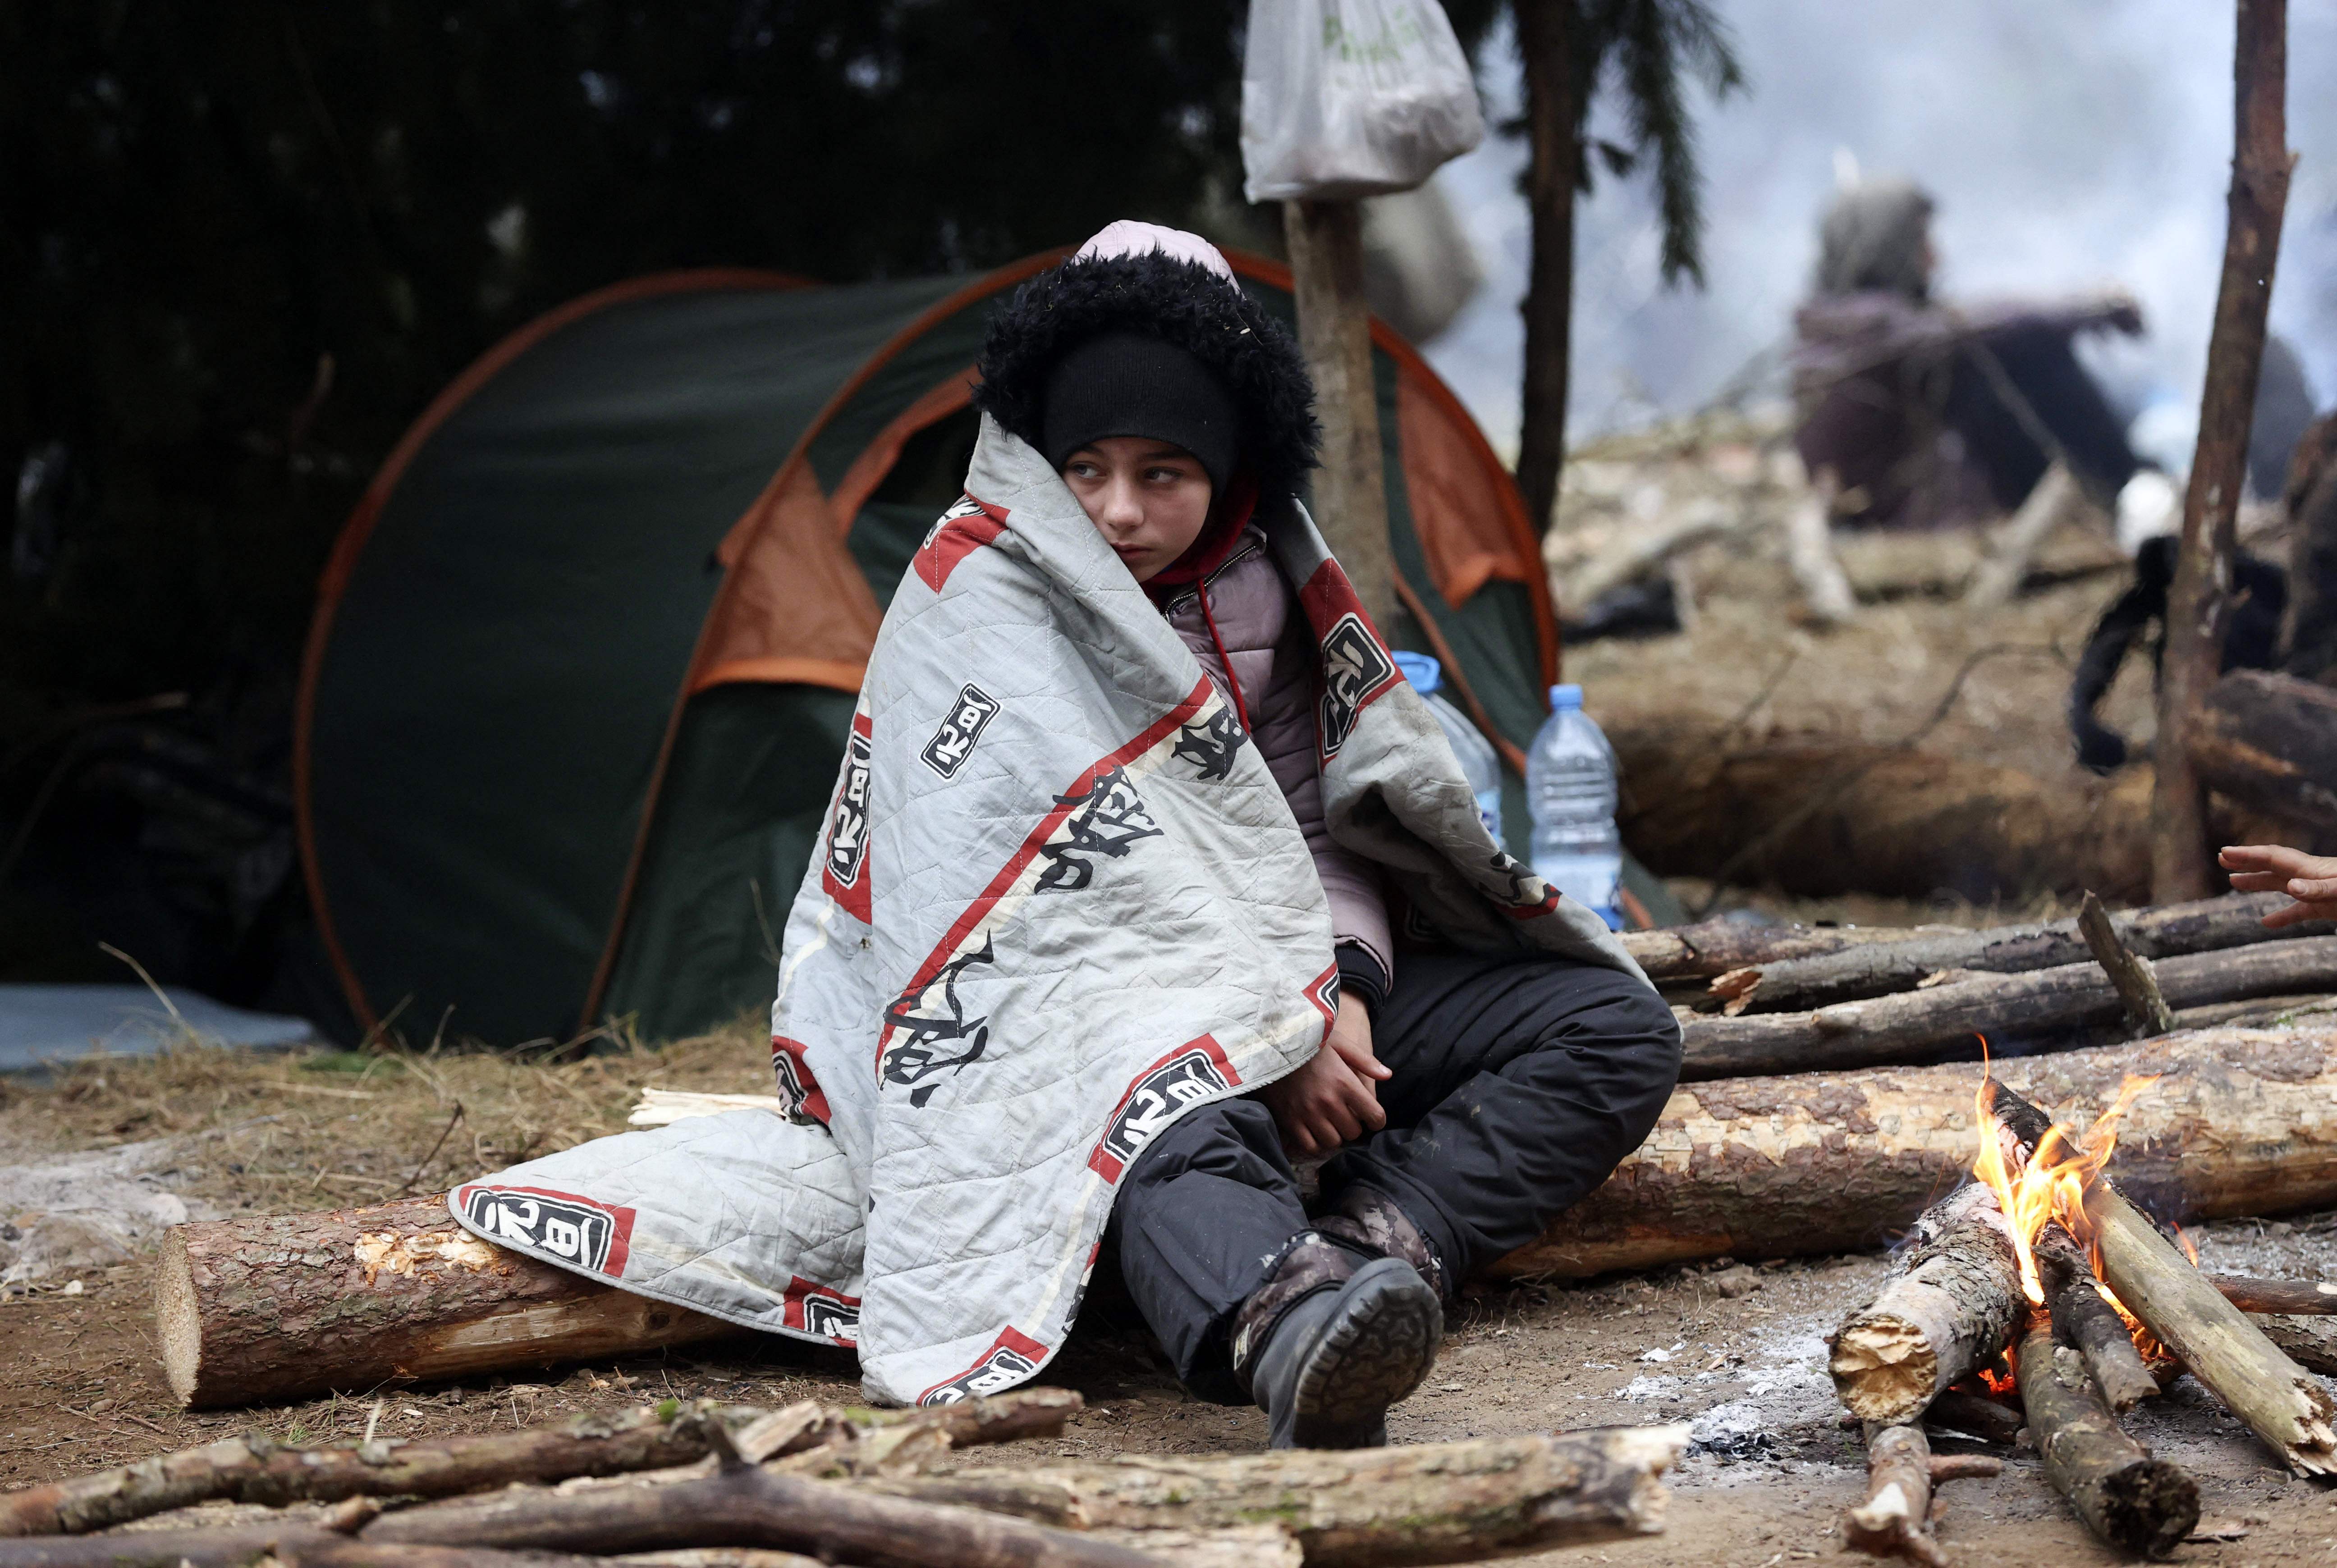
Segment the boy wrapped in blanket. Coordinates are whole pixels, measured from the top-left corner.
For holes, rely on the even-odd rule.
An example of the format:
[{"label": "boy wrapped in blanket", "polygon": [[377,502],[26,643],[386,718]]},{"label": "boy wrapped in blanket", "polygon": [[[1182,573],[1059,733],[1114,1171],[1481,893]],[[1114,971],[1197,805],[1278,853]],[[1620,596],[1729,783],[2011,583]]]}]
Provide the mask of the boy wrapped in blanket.
[{"label": "boy wrapped in blanket", "polygon": [[[1110,1230],[1126,1286],[1194,1394],[1264,1407],[1275,1446],[1380,1444],[1386,1410],[1428,1374],[1452,1292],[1597,1186],[1651,1128],[1677,1074],[1680,1036],[1671,1014],[1596,914],[1563,898],[1491,842],[1448,743],[1396,667],[1296,499],[1317,443],[1311,386],[1296,347],[1198,237],[1123,221],[1019,290],[993,318],[980,366],[983,427],[962,500],[935,523],[890,607],[868,668],[827,826],[787,920],[772,1028],[784,1116],[745,1109],[585,1144],[455,1190],[456,1218],[500,1243],[746,1326],[856,1347],[872,1398],[929,1404],[1002,1389],[1034,1376],[1061,1346]],[[1291,1160],[1327,1154],[1310,1217]]]}]

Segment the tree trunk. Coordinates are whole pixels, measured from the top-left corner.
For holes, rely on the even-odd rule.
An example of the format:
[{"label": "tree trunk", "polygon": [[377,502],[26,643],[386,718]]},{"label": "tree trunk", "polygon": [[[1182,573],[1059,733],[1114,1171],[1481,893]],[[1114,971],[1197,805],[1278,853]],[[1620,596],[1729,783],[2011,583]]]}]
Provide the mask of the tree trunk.
[{"label": "tree trunk", "polygon": [[2089,1257],[2062,1225],[2055,1222],[2045,1226],[2032,1245],[2046,1294],[2055,1342],[2077,1352],[2110,1409],[2122,1413],[2161,1391],[2147,1369],[2123,1320],[2098,1291]]},{"label": "tree trunk", "polygon": [[1627,847],[1658,875],[1706,877],[1736,885],[1775,885],[1795,895],[1824,898],[1854,891],[1923,900],[1944,887],[1979,902],[2097,889],[2114,901],[2140,902],[2149,891],[2146,780],[2137,774],[2121,781],[2046,782],[2017,770],[1896,746],[1859,743],[1777,745],[1715,753],[1705,735],[1668,725],[1611,729],[1624,783],[1618,821]]},{"label": "tree trunk", "polygon": [[1660,1532],[1667,1493],[1657,1477],[1678,1457],[1687,1429],[1673,1427],[1605,1429],[1341,1452],[1293,1450],[1250,1456],[1131,1456],[1022,1468],[970,1468],[950,1475],[869,1484],[887,1494],[1012,1513],[1032,1520],[1085,1527],[1212,1529],[1271,1518],[1297,1536],[1309,1568],[1457,1562]]},{"label": "tree trunk", "polygon": [[424,1198],[364,1209],[300,1215],[238,1219],[176,1227],[165,1238],[157,1271],[157,1329],[165,1372],[173,1393],[190,1407],[287,1401],[323,1393],[641,1350],[740,1331],[718,1320],[640,1296],[493,1246],[456,1226],[441,1198]]},{"label": "tree trunk", "polygon": [[2049,1478],[2097,1537],[2119,1550],[2160,1559],[2172,1553],[2197,1523],[2199,1509],[2196,1483],[2178,1467],[2153,1457],[2122,1430],[2095,1388],[2078,1353],[2055,1345],[2050,1329],[2040,1323],[2029,1331],[2019,1350],[2017,1370],[2032,1441]]},{"label": "tree trunk", "polygon": [[2012,1237],[1991,1191],[1974,1183],[1959,1189],[1918,1219],[1902,1267],[1868,1302],[1850,1314],[1830,1339],[1829,1372],[1844,1407],[1863,1421],[1892,1427],[1916,1420],[1937,1396],[1998,1356],[2009,1344],[2026,1307]]},{"label": "tree trunk", "polygon": [[2243,669],[2225,676],[2213,686],[2193,722],[2188,753],[2201,780],[2243,804],[2294,823],[2308,835],[2337,835],[2337,690],[2291,676]]},{"label": "tree trunk", "polygon": [[[1913,989],[1930,975],[1948,969],[2016,973],[2086,962],[2091,951],[2075,919],[2043,924],[2022,924],[1967,930],[1934,927],[1910,934],[1911,939],[1751,964],[1720,976],[1710,988],[1730,1015],[1802,1010]],[[2293,901],[2281,893],[2230,894],[2166,908],[2137,911],[2120,919],[2121,933],[2137,956],[2156,959],[2337,931],[2328,921],[2273,932],[2263,927],[2262,917]]]},{"label": "tree trunk", "polygon": [[[1974,1112],[1977,1064],[1703,1082],[1677,1089],[1648,1139],[1598,1191],[1552,1222],[1543,1236],[1493,1264],[1497,1276],[1570,1279],[1727,1255],[1746,1260],[1855,1251],[1887,1245],[1929,1205],[1966,1179],[1978,1148]],[[1996,1063],[1997,1076],[2035,1099],[2069,1108],[2065,1119],[2081,1125],[2115,1098],[2125,1074],[2168,1074],[2128,1110],[2113,1168],[2127,1190],[2147,1195],[2155,1210],[2185,1220],[2290,1212],[2337,1203],[2337,1033],[2211,1031]]]},{"label": "tree trunk", "polygon": [[1301,346],[1313,377],[1323,434],[1321,463],[1313,478],[1314,517],[1372,621],[1385,636],[1396,607],[1384,484],[1384,463],[1367,307],[1364,297],[1360,209],[1354,201],[1286,201],[1285,228],[1293,276]]},{"label": "tree trunk", "polygon": [[[1883,1065],[1921,1059],[1922,1053],[1968,1042],[1974,1037],[2035,1036],[2120,1017],[2124,1003],[2097,964],[2089,961],[2026,973],[1971,976],[1922,989],[1841,1003],[1803,1013],[1725,1018],[1692,1017],[1684,1021],[1684,1081]],[[2158,985],[2168,1005],[2187,1007],[2253,997],[2337,990],[2337,937],[2317,937],[2174,957],[2156,965]]]},{"label": "tree trunk", "polygon": [[2156,785],[2152,811],[2152,888],[2154,901],[2164,903],[2206,896],[2217,881],[2208,842],[2205,789],[2190,756],[2199,713],[2221,667],[2235,533],[2272,288],[2293,158],[2285,143],[2286,0],[2238,0],[2234,69],[2234,144],[2225,259],[2209,350],[2196,448],[2188,483],[2176,573],[2169,592],[2158,706]]},{"label": "tree trunk", "polygon": [[2000,1461],[1979,1456],[1933,1456],[1920,1426],[1893,1426],[1868,1431],[1869,1487],[1865,1499],[1845,1515],[1845,1540],[1850,1547],[1874,1556],[1906,1556],[1933,1568],[1948,1568],[1949,1560],[1933,1537],[1933,1487],[1946,1480],[1969,1476],[1992,1476],[2001,1472]]},{"label": "tree trunk", "polygon": [[2103,1278],[2134,1316],[2236,1416],[2248,1425],[2290,1469],[2303,1475],[2337,1474],[2337,1404],[2201,1275],[2194,1265],[2122,1196],[2111,1183],[2098,1181],[2088,1193],[2087,1213],[2096,1230]]},{"label": "tree trunk", "polygon": [[1583,117],[1569,28],[1575,14],[1574,0],[1518,0],[1514,14],[1525,77],[1530,160],[1526,182],[1532,236],[1528,289],[1521,309],[1524,322],[1524,358],[1517,479],[1538,538],[1547,534],[1554,520],[1564,463],[1569,373],[1575,204],[1581,165],[1579,130]]}]

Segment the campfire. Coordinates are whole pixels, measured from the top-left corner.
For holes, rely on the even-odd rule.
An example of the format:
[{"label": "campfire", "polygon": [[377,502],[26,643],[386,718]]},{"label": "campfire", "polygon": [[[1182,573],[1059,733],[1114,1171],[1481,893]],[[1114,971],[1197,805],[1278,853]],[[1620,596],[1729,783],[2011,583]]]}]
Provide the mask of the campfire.
[{"label": "campfire", "polygon": [[2113,1546],[2148,1556],[2167,1555],[2197,1524],[2196,1483],[2126,1434],[2117,1417],[2185,1372],[2196,1378],[2299,1475],[2337,1472],[2337,1407],[2247,1316],[2249,1281],[2212,1281],[2195,1269],[2196,1251],[2177,1232],[2172,1240],[2126,1200],[2108,1174],[2121,1117],[2158,1079],[2129,1074],[2112,1104],[2079,1135],[1985,1073],[1976,1093],[1974,1179],[1927,1210],[1912,1231],[1901,1270],[1834,1334],[1830,1368],[1844,1405],[1868,1426],[1870,1495],[1847,1520],[1850,1544],[1870,1553],[1947,1562],[1931,1532],[1931,1486],[1956,1475],[1994,1473],[1994,1460],[1931,1456],[1922,1421],[2001,1437],[2015,1421],[2053,1484],[2093,1532]]}]

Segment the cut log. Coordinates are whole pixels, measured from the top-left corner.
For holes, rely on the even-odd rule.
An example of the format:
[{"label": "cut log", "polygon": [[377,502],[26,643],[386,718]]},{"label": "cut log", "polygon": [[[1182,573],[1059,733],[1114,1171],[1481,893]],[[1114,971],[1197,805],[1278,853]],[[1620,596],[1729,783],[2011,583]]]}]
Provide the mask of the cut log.
[{"label": "cut log", "polygon": [[2047,1297],[2055,1342],[2078,1352],[2110,1409],[2122,1414],[2145,1398],[2156,1398],[2161,1389],[2146,1367],[2124,1321],[2098,1290],[2088,1257],[2062,1224],[2047,1223],[2032,1246]]},{"label": "cut log", "polygon": [[516,1483],[550,1483],[578,1476],[608,1475],[686,1465],[716,1451],[708,1425],[719,1422],[734,1448],[754,1462],[818,1447],[867,1446],[862,1433],[881,1434],[895,1448],[913,1431],[931,1431],[944,1448],[1057,1435],[1083,1404],[1077,1392],[1037,1387],[934,1407],[895,1411],[843,1410],[807,1401],[777,1412],[707,1401],[665,1403],[611,1415],[590,1415],[529,1430],[411,1441],[386,1439],[305,1449],[280,1445],[254,1434],[146,1460],[133,1466],[0,1495],[0,1536],[73,1533],[105,1528],[200,1502],[220,1500],[270,1506],[364,1496],[450,1496]]},{"label": "cut log", "polygon": [[2207,1277],[2208,1282],[2242,1311],[2252,1314],[2304,1315],[2337,1314],[2337,1283],[2323,1281],[2295,1281],[2212,1275]]},{"label": "cut log", "polygon": [[1845,1542],[1851,1548],[1876,1556],[1904,1556],[1935,1568],[1947,1568],[1949,1560],[1933,1535],[1933,1488],[1950,1479],[1992,1476],[2001,1472],[2000,1461],[1980,1456],[1933,1456],[1921,1429],[1912,1425],[1871,1428],[1868,1436],[1869,1486],[1866,1497],[1845,1515]]},{"label": "cut log", "polygon": [[2119,995],[2133,1038],[2144,1038],[2170,1032],[2176,1026],[2149,960],[2139,956],[2117,927],[2098,897],[2089,890],[2085,895],[2078,922],[2079,931],[2095,959]]},{"label": "cut log", "polygon": [[1797,924],[1754,926],[1723,917],[1689,925],[1621,933],[1618,939],[1649,978],[1658,984],[1715,977],[1755,966],[1775,964],[1851,950],[1915,940],[1958,930],[1949,927],[1807,927]]},{"label": "cut log", "polygon": [[[272,1556],[286,1568],[606,1568],[606,1560],[584,1555],[512,1552],[457,1546],[382,1545],[328,1533],[320,1537],[298,1536],[280,1544]],[[767,1555],[778,1561],[758,1568],[816,1568],[816,1561],[794,1553],[774,1553]]]},{"label": "cut log", "polygon": [[1309,1568],[1367,1568],[1370,1564],[1451,1563],[1661,1532],[1667,1493],[1657,1477],[1676,1461],[1687,1439],[1685,1427],[1614,1428],[1343,1452],[1288,1450],[1247,1456],[1130,1456],[1024,1468],[971,1468],[950,1475],[865,1484],[890,1495],[966,1505],[1050,1523],[1089,1528],[1208,1530],[1272,1519],[1296,1535]]},{"label": "cut log", "polygon": [[2190,756],[2205,783],[2244,804],[2310,830],[2309,836],[2337,836],[2337,689],[2270,671],[2244,670],[2224,675],[2209,690],[2192,733]]},{"label": "cut log", "polygon": [[[2110,979],[2089,959],[2087,962],[2022,973],[1971,979],[1913,991],[1831,1005],[1805,1013],[1684,1019],[1682,1079],[1687,1081],[1906,1062],[1943,1047],[1968,1045],[1974,1036],[2038,1035],[2118,1018],[2123,1005]],[[2181,1006],[2337,988],[2337,937],[2320,937],[2177,956],[2156,964],[2158,985],[2168,1004]]]},{"label": "cut log", "polygon": [[2016,1368],[2032,1439],[2049,1479],[2098,1538],[2119,1550],[2156,1558],[2168,1556],[2196,1524],[2199,1508],[2196,1483],[2177,1466],[2153,1456],[2122,1430],[2093,1384],[2078,1352],[2055,1345],[2050,1326],[2040,1321],[2029,1330],[2019,1349]]},{"label": "cut log", "polygon": [[321,1394],[650,1349],[741,1331],[718,1320],[625,1291],[493,1246],[455,1224],[441,1196],[334,1213],[230,1220],[176,1227],[165,1236],[157,1273],[157,1327],[162,1361],[171,1391],[190,1407],[281,1402]]},{"label": "cut log", "polygon": [[[1685,1084],[1673,1094],[1647,1140],[1600,1188],[1491,1271],[1502,1277],[1579,1278],[1721,1256],[1752,1260],[1882,1247],[1968,1175],[1975,1152],[1976,1064]],[[2283,1213],[2337,1204],[2337,1030],[2251,1032],[2222,1030],[1998,1062],[1997,1076],[2031,1098],[2066,1108],[2079,1126],[2112,1102],[2126,1074],[2167,1074],[2128,1110],[2113,1168],[2123,1183],[2178,1220]]]},{"label": "cut log", "polygon": [[2325,1377],[2337,1377],[2337,1320],[2322,1315],[2251,1314],[2251,1320],[2273,1343],[2300,1367]]},{"label": "cut log", "polygon": [[2097,1181],[2088,1194],[2087,1213],[2096,1229],[2103,1277],[2129,1311],[2294,1472],[2306,1475],[2337,1474],[2337,1403],[2231,1303],[2107,1181]]},{"label": "cut log", "polygon": [[2019,1409],[1986,1396],[1952,1388],[1940,1395],[1924,1412],[1924,1423],[2007,1447],[2015,1445],[2025,1420]]},{"label": "cut log", "polygon": [[2014,599],[2045,540],[2065,521],[2084,526],[2098,518],[2098,510],[2088,500],[2065,463],[2057,458],[2050,463],[2017,510],[1990,540],[1988,552],[1973,571],[1962,595],[1964,604],[1975,614],[1991,614]]},{"label": "cut log", "polygon": [[1833,547],[1829,508],[1822,494],[1812,493],[1791,504],[1785,521],[1788,563],[1803,596],[1803,607],[1809,620],[1825,628],[1849,622],[1855,614],[1855,599]]},{"label": "cut log", "polygon": [[[1938,970],[1962,969],[2006,973],[2025,972],[2081,963],[2094,955],[2074,920],[1970,930],[1930,928],[1919,939],[1749,965],[1711,987],[1731,1014],[1806,1010],[1838,1002],[1908,990]],[[2337,933],[2337,927],[2322,921],[2287,931],[2266,930],[2261,917],[2293,901],[2277,893],[2240,894],[2135,912],[2120,920],[2121,933],[2137,956],[2154,959],[2257,944],[2288,937]]]},{"label": "cut log", "polygon": [[1886,1281],[1871,1300],[1849,1315],[1830,1339],[1829,1374],[1845,1407],[1864,1421],[1888,1426],[1915,1421],[1938,1395],[2004,1351],[2026,1307],[2011,1233],[1990,1188],[1969,1183],[1924,1213],[1913,1228],[1901,1271]]},{"label": "cut log", "polygon": [[1676,724],[1618,726],[1610,731],[1624,780],[1618,820],[1626,846],[1657,875],[1705,877],[1739,886],[1775,886],[1801,897],[1824,897],[1855,891],[1924,900],[1943,887],[1978,902],[2098,890],[2113,901],[2139,903],[2147,900],[2147,775],[2139,769],[2116,781],[2048,779],[1955,755],[1864,742],[1771,744],[1716,750],[1706,733]]}]

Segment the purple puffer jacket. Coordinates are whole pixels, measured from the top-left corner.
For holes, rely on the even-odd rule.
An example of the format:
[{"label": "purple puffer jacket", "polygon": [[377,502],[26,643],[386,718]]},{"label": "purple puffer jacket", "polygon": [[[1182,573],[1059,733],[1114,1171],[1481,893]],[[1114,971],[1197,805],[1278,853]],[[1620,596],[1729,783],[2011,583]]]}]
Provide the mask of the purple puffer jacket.
[{"label": "purple puffer jacket", "polygon": [[1325,823],[1315,719],[1314,640],[1302,618],[1295,617],[1296,597],[1266,551],[1264,534],[1248,527],[1226,560],[1194,590],[1172,599],[1162,609],[1170,625],[1196,656],[1225,700],[1240,713],[1305,836],[1329,903],[1337,942],[1363,947],[1389,981],[1394,974],[1389,921],[1376,873],[1369,862],[1335,845]]}]

